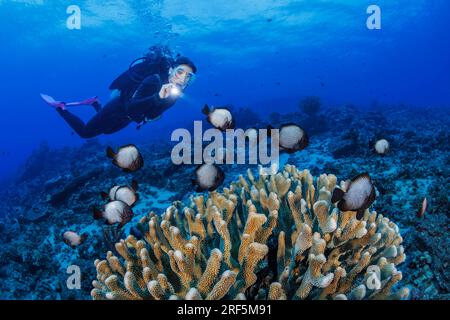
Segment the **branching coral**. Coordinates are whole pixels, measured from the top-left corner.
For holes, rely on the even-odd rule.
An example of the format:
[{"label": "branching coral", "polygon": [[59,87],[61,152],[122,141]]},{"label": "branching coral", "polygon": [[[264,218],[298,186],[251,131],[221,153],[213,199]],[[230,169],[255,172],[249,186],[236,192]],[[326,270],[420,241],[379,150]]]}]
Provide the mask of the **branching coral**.
[{"label": "branching coral", "polygon": [[[376,212],[367,210],[362,220],[357,220],[353,211],[341,212],[331,202],[331,194],[337,183],[336,176],[324,174],[315,179],[307,169],[302,171],[288,164],[282,172],[271,176],[261,175],[257,178],[249,171],[221,193],[211,192],[208,197],[202,195],[191,198],[191,204],[185,208],[181,202],[176,202],[161,216],[151,213],[140,220],[138,227],[144,236],[139,240],[132,235],[116,244],[117,257],[109,251],[105,260],[95,262],[98,274],[91,294],[94,299],[309,299],[404,299],[410,294],[406,287],[395,292],[391,289],[403,276],[395,267],[405,259],[401,237],[397,226],[387,218]],[[340,186],[345,189],[343,181]]]}]

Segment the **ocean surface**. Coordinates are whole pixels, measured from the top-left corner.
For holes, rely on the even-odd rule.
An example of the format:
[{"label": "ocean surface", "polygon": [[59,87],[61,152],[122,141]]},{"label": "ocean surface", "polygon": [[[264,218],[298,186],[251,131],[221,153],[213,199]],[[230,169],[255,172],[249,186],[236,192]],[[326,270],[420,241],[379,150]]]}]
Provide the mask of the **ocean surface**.
[{"label": "ocean surface", "polygon": [[[246,128],[295,122],[302,125],[310,135],[310,147],[298,153],[282,156],[282,162],[310,170],[315,177],[324,172],[336,174],[339,180],[351,179],[357,173],[368,171],[378,184],[379,197],[377,210],[384,212],[404,231],[406,261],[402,270],[405,283],[410,286],[412,299],[449,299],[448,248],[440,252],[438,238],[448,239],[449,198],[447,193],[449,184],[450,65],[449,0],[376,1],[354,0],[299,1],[291,0],[107,0],[48,1],[44,0],[0,0],[0,106],[0,198],[7,209],[0,213],[2,239],[7,245],[0,253],[9,263],[0,262],[0,299],[90,299],[90,278],[83,283],[81,290],[56,289],[64,280],[66,266],[77,261],[91,278],[95,277],[94,259],[106,254],[107,247],[98,241],[73,249],[62,243],[61,234],[69,228],[88,233],[90,239],[101,236],[101,224],[91,218],[90,207],[101,200],[99,194],[118,182],[129,181],[132,175],[115,171],[105,154],[106,146],[137,145],[145,155],[143,172],[136,176],[145,190],[137,210],[142,216],[149,209],[162,211],[175,200],[187,200],[194,191],[191,186],[192,167],[171,168],[171,133],[178,128],[192,130],[195,120],[206,120],[201,108],[206,105],[231,107],[237,125]],[[105,104],[110,97],[109,84],[127,69],[132,61],[143,56],[151,46],[166,46],[195,62],[198,69],[195,80],[187,89],[183,97],[158,120],[148,123],[138,130],[135,123],[116,133],[89,140],[79,138],[51,106],[41,100],[40,93],[48,94],[61,101],[78,101],[95,95]],[[384,138],[391,143],[391,153],[379,158],[370,151],[370,140]],[[375,29],[368,28],[368,7],[374,4],[381,9],[381,25]],[[226,178],[222,188],[246,172],[247,167],[231,166],[224,169]],[[301,106],[306,97],[320,97],[320,109],[308,114]],[[80,28],[71,29],[68,8],[74,4],[80,11]],[[80,106],[69,109],[86,121],[96,113],[91,106]],[[427,212],[419,227],[416,216],[425,196],[428,200]],[[35,252],[33,241],[52,247],[45,253]],[[127,236],[131,230],[128,224],[123,232]],[[43,267],[45,274],[35,275]],[[96,179],[88,180],[90,172]]]}]

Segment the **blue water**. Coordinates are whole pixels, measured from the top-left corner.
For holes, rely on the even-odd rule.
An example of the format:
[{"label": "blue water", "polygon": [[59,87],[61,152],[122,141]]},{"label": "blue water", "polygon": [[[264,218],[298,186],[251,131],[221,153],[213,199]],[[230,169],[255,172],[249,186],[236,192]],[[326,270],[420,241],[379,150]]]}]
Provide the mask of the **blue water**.
[{"label": "blue water", "polygon": [[[101,137],[102,141],[116,143],[132,141],[136,143],[159,139],[170,139],[170,132],[175,128],[192,125],[191,120],[202,118],[201,109],[204,103],[248,106],[262,115],[275,111],[284,112],[295,110],[301,97],[312,95],[320,96],[325,105],[334,106],[352,103],[361,108],[371,106],[376,101],[381,105],[404,104],[414,106],[450,106],[450,42],[448,20],[450,3],[444,0],[424,1],[368,1],[356,0],[312,1],[262,0],[245,1],[193,0],[106,1],[94,0],[61,1],[29,0],[14,1],[0,0],[0,67],[2,80],[0,85],[1,105],[0,128],[0,180],[8,178],[35,148],[44,140],[52,147],[80,145],[84,141],[74,134],[53,109],[42,102],[38,93],[44,92],[66,101],[81,99],[96,95],[105,103],[109,97],[108,86],[115,77],[126,69],[131,61],[140,56],[152,45],[165,44],[192,58],[199,68],[197,79],[183,98],[157,122],[149,124],[138,132],[133,124],[118,134]],[[369,30],[366,26],[366,8],[375,2],[382,10],[382,30]],[[81,8],[81,30],[69,30],[66,26],[66,9],[73,3]],[[75,112],[87,119],[95,112],[89,107],[81,107]]]}]

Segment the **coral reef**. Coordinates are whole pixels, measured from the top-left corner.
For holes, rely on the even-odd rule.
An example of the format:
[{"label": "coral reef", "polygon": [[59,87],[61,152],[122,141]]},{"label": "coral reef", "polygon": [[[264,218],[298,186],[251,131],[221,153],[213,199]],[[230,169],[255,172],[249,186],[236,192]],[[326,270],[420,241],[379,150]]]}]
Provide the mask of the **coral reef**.
[{"label": "coral reef", "polygon": [[302,112],[309,116],[313,116],[317,114],[320,111],[321,107],[321,102],[319,97],[315,96],[310,96],[301,100],[299,106]]},{"label": "coral reef", "polygon": [[236,127],[239,128],[249,128],[257,125],[261,120],[259,114],[255,112],[252,108],[248,107],[241,107],[237,108],[231,107],[231,110],[233,114],[233,118],[235,122]]},{"label": "coral reef", "polygon": [[151,213],[141,219],[137,226],[143,236],[141,240],[131,235],[114,245],[119,257],[111,252],[107,253],[106,260],[96,260],[97,278],[93,283],[91,294],[94,299],[185,299],[189,300],[244,299],[399,299],[408,298],[409,288],[392,289],[402,278],[402,273],[395,268],[406,259],[398,227],[386,217],[374,211],[366,210],[363,220],[356,220],[354,211],[340,212],[331,202],[331,194],[337,183],[336,175],[324,174],[314,179],[308,170],[299,170],[294,166],[287,164],[283,172],[270,176],[260,175],[257,180],[249,169],[246,177],[242,176],[228,188],[224,188],[223,193],[213,192],[207,197],[203,195],[192,197],[188,207],[177,201],[161,216]]},{"label": "coral reef", "polygon": [[[40,147],[47,152],[44,168],[29,171],[26,178],[20,179],[31,163],[41,164],[43,152],[35,152],[13,182],[5,185],[0,191],[4,217],[0,217],[0,279],[0,299],[90,299],[91,283],[97,272],[92,261],[109,250],[114,252],[117,239],[133,234],[138,238],[139,233],[126,228],[116,235],[104,229],[104,223],[92,221],[91,206],[101,204],[99,192],[117,184],[126,184],[133,178],[139,181],[141,198],[136,208],[136,216],[129,226],[136,223],[151,210],[161,212],[178,199],[188,204],[192,189],[190,179],[195,168],[190,166],[174,166],[170,160],[171,146],[165,141],[140,144],[140,149],[145,159],[151,159],[143,170],[130,177],[115,169],[104,155],[105,145],[92,140],[79,147],[50,148]],[[278,125],[289,122],[299,123],[309,131],[308,125],[319,134],[311,134],[310,144],[304,152],[282,156],[282,162],[309,169],[312,175],[318,176],[323,172],[330,172],[342,178],[348,178],[365,171],[369,172],[380,194],[374,205],[399,226],[407,256],[406,261],[398,266],[403,275],[402,282],[409,286],[411,299],[450,299],[449,239],[448,235],[450,194],[445,186],[450,185],[450,150],[448,129],[450,116],[448,107],[436,108],[414,108],[410,106],[384,106],[380,112],[368,112],[359,106],[348,106],[324,109],[319,116],[332,130],[324,130],[319,122],[307,122],[301,113],[281,114]],[[88,240],[73,250],[63,243],[60,235],[68,229],[89,234]],[[391,142],[392,152],[383,157],[378,156],[368,148],[367,142],[379,135]],[[66,267],[73,264],[80,266],[83,275],[80,290],[68,290]],[[225,185],[229,185],[250,166],[223,166],[226,176]],[[70,192],[65,192],[76,178],[102,168],[95,178],[83,182]],[[334,157],[332,153],[347,144],[358,150],[345,157]],[[423,218],[417,220],[416,213],[425,196],[430,202]],[[60,193],[65,195],[57,206],[51,203],[51,198]],[[276,245],[276,239],[270,238],[266,245]],[[351,128],[357,128],[356,135]],[[276,293],[277,285],[272,290]]]}]

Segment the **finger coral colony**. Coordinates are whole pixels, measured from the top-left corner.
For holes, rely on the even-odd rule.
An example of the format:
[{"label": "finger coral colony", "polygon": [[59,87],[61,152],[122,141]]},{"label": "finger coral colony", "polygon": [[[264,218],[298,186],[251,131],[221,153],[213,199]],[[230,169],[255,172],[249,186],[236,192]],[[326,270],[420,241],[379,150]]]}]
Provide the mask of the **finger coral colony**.
[{"label": "finger coral colony", "polygon": [[[97,278],[93,283],[91,294],[94,299],[204,299],[208,300],[225,299],[271,299],[403,299],[409,296],[408,288],[397,288],[396,284],[401,280],[402,274],[395,267],[406,259],[397,225],[381,214],[367,208],[361,220],[356,219],[356,212],[339,210],[331,201],[331,195],[337,184],[336,176],[324,173],[315,179],[308,170],[300,170],[291,165],[287,165],[281,173],[269,176],[261,174],[256,178],[250,170],[222,192],[210,192],[209,196],[199,195],[191,197],[191,203],[186,206],[177,200],[161,216],[151,212],[140,220],[137,226],[143,236],[141,240],[131,235],[114,245],[118,255],[108,252],[105,260],[96,260]],[[345,191],[345,182],[338,184]]]}]

